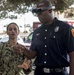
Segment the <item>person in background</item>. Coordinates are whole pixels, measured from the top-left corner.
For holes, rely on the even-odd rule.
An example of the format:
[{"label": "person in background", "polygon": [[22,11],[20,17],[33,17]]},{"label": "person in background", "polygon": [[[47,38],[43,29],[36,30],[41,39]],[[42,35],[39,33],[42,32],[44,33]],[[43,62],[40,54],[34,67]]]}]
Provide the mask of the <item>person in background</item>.
[{"label": "person in background", "polygon": [[[74,75],[74,28],[68,24],[60,20],[59,20],[53,16],[53,10],[52,5],[50,1],[51,0],[44,0],[42,1],[38,3],[37,3],[36,7],[32,10],[32,13],[35,13],[38,17],[40,21],[42,24],[41,26],[34,31],[31,45],[30,50],[28,50],[24,47],[19,46],[19,49],[20,47],[23,51],[24,49],[24,53],[27,57],[31,59],[31,58],[35,58],[36,57],[35,61],[34,63],[36,67],[35,70],[34,75],[68,75],[66,68],[67,67],[69,67],[70,71],[69,75]],[[18,49],[18,45],[17,47],[14,48],[17,49]],[[24,68],[24,65],[23,66]]]},{"label": "person in background", "polygon": [[[20,75],[21,72],[21,75],[22,75],[21,70],[25,71],[23,72],[27,74],[30,70],[27,69],[29,69],[31,64],[31,60],[27,59],[24,53],[23,54],[24,51],[20,49],[16,50],[15,51],[14,46],[18,44],[19,47],[20,45],[23,46],[17,42],[17,38],[19,34],[19,28],[17,24],[13,22],[11,23],[7,26],[7,33],[9,37],[9,40],[7,42],[3,43],[0,44],[0,75]],[[20,68],[20,64],[21,64],[24,63],[24,68]]]}]

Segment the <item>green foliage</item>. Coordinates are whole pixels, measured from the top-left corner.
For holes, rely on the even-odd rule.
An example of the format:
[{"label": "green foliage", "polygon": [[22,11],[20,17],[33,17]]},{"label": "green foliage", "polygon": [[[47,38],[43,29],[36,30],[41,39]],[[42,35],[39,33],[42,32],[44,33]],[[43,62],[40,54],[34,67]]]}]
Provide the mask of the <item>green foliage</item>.
[{"label": "green foliage", "polygon": [[56,9],[54,10],[64,10],[68,8],[72,3],[73,5],[74,0],[56,0],[58,1],[54,4]]},{"label": "green foliage", "polygon": [[[28,7],[33,7],[31,6],[35,4],[40,1],[42,0],[0,0],[0,19],[5,18],[11,18],[11,19],[15,18],[16,20],[17,17],[13,15],[14,16],[6,14],[9,12],[19,13],[17,14],[23,14],[27,12],[28,11]],[[52,3],[55,7],[56,12],[58,10],[63,11],[63,10],[68,8],[74,1],[74,0],[51,0]]]},{"label": "green foliage", "polygon": [[37,2],[41,0],[7,0],[9,3],[17,5],[24,3],[26,4],[24,5],[30,6],[31,4],[35,4]]}]

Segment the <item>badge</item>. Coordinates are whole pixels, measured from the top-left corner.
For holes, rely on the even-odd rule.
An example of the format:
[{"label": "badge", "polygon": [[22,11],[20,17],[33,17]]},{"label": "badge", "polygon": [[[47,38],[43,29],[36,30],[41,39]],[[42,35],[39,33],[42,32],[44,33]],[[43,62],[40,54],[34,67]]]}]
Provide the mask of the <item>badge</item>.
[{"label": "badge", "polygon": [[74,37],[74,29],[71,29],[72,36]]},{"label": "badge", "polygon": [[59,27],[57,27],[59,26],[55,27],[54,31],[57,32],[59,31]]}]

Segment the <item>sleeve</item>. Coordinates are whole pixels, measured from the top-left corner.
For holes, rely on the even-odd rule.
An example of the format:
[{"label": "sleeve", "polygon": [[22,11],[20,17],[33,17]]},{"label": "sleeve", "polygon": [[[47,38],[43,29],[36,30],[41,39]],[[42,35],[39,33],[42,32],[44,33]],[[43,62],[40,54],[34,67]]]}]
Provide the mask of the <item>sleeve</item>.
[{"label": "sleeve", "polygon": [[2,42],[0,45],[0,58],[1,60],[2,50],[4,45],[3,44]]},{"label": "sleeve", "polygon": [[[2,50],[4,46],[4,44],[2,42],[0,45],[0,72],[3,71],[2,64],[3,66],[2,55]],[[1,75],[1,72],[0,74]]]},{"label": "sleeve", "polygon": [[68,53],[72,52],[73,50],[74,52],[74,29],[71,25],[65,32],[65,35],[63,39],[64,39],[63,42],[64,40],[65,47]]}]

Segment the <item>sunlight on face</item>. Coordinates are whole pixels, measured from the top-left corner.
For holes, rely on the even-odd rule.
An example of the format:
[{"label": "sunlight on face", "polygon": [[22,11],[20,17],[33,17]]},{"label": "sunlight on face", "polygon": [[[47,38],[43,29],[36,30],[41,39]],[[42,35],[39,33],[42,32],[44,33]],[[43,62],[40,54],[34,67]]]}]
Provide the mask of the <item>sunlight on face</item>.
[{"label": "sunlight on face", "polygon": [[7,29],[7,33],[9,36],[9,38],[15,38],[13,39],[17,38],[17,37],[19,33],[19,29],[17,25],[15,24],[12,24],[8,25]]}]

